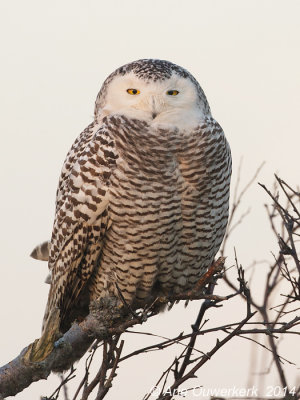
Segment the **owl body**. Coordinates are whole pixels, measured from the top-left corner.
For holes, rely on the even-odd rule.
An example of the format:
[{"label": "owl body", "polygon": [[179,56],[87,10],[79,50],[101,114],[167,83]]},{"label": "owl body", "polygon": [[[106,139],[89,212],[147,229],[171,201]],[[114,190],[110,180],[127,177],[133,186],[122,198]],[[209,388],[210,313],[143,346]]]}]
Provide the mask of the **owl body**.
[{"label": "owl body", "polygon": [[118,297],[120,292],[128,303],[142,306],[151,295],[181,292],[192,287],[211,264],[220,246],[227,225],[231,162],[230,149],[221,127],[212,117],[206,98],[197,81],[185,70],[169,62],[158,60],[141,60],[120,68],[106,80],[96,100],[95,121],[78,137],[67,156],[62,172],[57,193],[56,214],[50,248],[49,265],[52,277],[43,327],[44,336],[52,323],[57,324],[56,329],[64,331],[77,316],[77,305],[84,299],[87,305],[93,300],[113,294]]},{"label": "owl body", "polygon": [[[116,282],[127,302],[143,301],[155,290],[161,294],[183,291],[193,286],[211,263],[223,238],[228,210],[228,182],[230,175],[223,177],[223,169],[231,170],[228,161],[229,148],[222,131],[215,121],[211,119],[204,121],[192,131],[179,130],[174,126],[159,128],[137,120],[131,120],[117,115],[106,120],[108,125],[118,126],[118,130],[113,134],[114,149],[119,156],[110,179],[108,215],[109,225],[103,244],[99,269],[91,281],[90,291],[93,299],[112,293],[117,295]],[[220,147],[223,157],[219,160],[216,145]],[[214,126],[214,135],[207,129],[207,125]]]}]

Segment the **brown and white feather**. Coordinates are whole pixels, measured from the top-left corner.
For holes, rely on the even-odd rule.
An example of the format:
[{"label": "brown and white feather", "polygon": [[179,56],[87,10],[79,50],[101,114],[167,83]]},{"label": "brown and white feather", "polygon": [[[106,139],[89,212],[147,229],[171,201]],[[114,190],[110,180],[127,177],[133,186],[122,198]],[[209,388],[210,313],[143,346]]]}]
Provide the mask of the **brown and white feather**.
[{"label": "brown and white feather", "polygon": [[[231,165],[230,149],[221,127],[211,116],[207,100],[197,81],[185,70],[169,62],[157,60],[141,60],[120,68],[106,80],[97,98],[95,110],[95,121],[86,128],[75,142],[68,154],[62,171],[57,192],[56,212],[49,254],[49,266],[52,278],[44,320],[43,332],[47,331],[52,320],[51,315],[59,310],[59,329],[65,330],[71,321],[65,322],[70,312],[76,319],[76,307],[83,295],[90,301],[111,294],[118,296],[117,285],[128,303],[143,304],[153,292],[161,293],[178,292],[192,287],[212,262],[221,244],[227,224]],[[166,102],[161,101],[162,111],[166,116],[162,123],[156,123],[135,105],[130,111],[113,110],[107,105],[111,88],[116,79],[145,80],[145,91],[154,81],[154,85],[167,85],[170,79],[182,86],[188,81],[188,91],[195,91],[195,111],[186,110],[182,122],[178,113],[168,114]],[[148,107],[148,103],[143,103],[144,108]]]}]

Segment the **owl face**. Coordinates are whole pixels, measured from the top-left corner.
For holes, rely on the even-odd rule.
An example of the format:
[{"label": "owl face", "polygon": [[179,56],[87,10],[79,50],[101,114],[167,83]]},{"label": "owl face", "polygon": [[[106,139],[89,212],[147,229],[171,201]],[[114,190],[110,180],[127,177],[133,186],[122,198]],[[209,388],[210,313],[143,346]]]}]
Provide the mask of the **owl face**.
[{"label": "owl face", "polygon": [[131,118],[136,118],[144,120],[151,124],[166,123],[173,124],[176,119],[176,124],[183,119],[189,118],[196,119],[200,111],[198,101],[197,91],[193,84],[190,80],[174,74],[168,79],[161,81],[146,81],[137,77],[133,72],[122,76],[116,77],[109,85],[107,89],[106,102],[103,111],[106,115],[111,114],[121,114]]},{"label": "owl face", "polygon": [[199,122],[209,111],[204,93],[195,79],[185,70],[167,61],[155,60],[141,60],[127,65],[118,70],[109,77],[104,84],[98,96],[96,103],[96,117],[100,117],[117,114],[131,118],[143,120],[152,126],[159,125],[165,125],[175,127],[182,129],[190,129],[194,126],[198,126]]}]

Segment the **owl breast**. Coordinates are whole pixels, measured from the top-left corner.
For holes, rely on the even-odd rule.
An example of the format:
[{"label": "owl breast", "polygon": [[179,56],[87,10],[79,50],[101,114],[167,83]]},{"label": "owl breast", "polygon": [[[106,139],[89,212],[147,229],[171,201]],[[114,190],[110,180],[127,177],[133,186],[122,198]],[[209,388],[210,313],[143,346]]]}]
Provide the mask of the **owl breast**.
[{"label": "owl breast", "polygon": [[227,223],[230,171],[231,165],[229,148],[221,128],[217,125],[208,126],[214,121],[204,121],[202,125],[191,132],[180,131],[176,128],[170,129],[153,128],[144,122],[121,118],[112,118],[111,123],[119,126],[114,131],[114,140],[119,159],[110,180],[109,225],[104,240],[98,269],[92,278],[91,291],[93,299],[116,291],[117,285],[127,301],[143,301],[154,291],[160,293],[179,292],[193,286],[211,263],[221,243]]}]

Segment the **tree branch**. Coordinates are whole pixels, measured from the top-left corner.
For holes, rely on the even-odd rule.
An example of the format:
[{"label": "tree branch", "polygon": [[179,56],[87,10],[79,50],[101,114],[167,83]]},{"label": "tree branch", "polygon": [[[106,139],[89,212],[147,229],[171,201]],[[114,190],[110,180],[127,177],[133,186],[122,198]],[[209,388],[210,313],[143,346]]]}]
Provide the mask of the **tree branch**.
[{"label": "tree branch", "polygon": [[15,395],[27,387],[32,383],[41,379],[46,379],[52,371],[60,371],[68,369],[73,363],[82,357],[96,338],[99,340],[105,340],[114,336],[122,333],[128,328],[146,321],[148,317],[155,315],[160,311],[157,305],[182,300],[209,299],[217,302],[225,300],[228,298],[203,293],[204,287],[212,281],[221,277],[220,272],[224,266],[225,258],[222,257],[215,262],[201,278],[193,290],[186,293],[178,294],[165,297],[151,299],[149,305],[138,314],[132,313],[117,297],[107,297],[94,302],[90,306],[90,314],[80,323],[74,323],[68,331],[59,340],[55,342],[53,350],[42,362],[36,363],[30,362],[30,355],[35,342],[23,349],[19,356],[4,366],[0,368],[0,398]]}]

